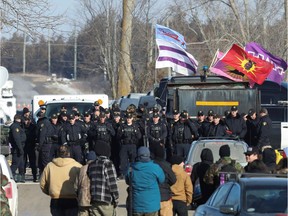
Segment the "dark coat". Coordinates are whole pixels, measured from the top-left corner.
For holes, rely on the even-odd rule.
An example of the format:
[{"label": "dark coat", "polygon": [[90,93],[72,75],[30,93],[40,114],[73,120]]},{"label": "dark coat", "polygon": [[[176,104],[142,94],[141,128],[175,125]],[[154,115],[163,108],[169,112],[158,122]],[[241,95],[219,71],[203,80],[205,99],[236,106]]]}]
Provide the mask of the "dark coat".
[{"label": "dark coat", "polygon": [[210,184],[206,184],[203,180],[205,174],[208,169],[210,168],[211,164],[213,164],[213,155],[211,150],[206,148],[207,149],[203,149],[201,153],[201,162],[196,163],[193,167],[192,173],[191,176],[191,180],[194,186],[197,179],[198,178],[199,178],[201,191],[202,193],[202,198],[196,201],[197,205],[199,205],[205,203],[209,198],[213,192],[214,190],[214,186]]},{"label": "dark coat", "polygon": [[163,170],[165,175],[165,179],[164,183],[160,184],[159,185],[161,198],[161,202],[164,201],[166,201],[172,198],[172,193],[170,187],[174,184],[176,183],[176,177],[171,167],[170,162],[169,164],[166,160],[156,157],[154,160],[154,162],[158,164],[162,169]]},{"label": "dark coat", "polygon": [[232,135],[237,136],[241,139],[244,139],[247,132],[247,128],[246,123],[243,118],[237,113],[236,117],[232,117],[232,116],[230,113],[227,117],[225,121],[228,128],[232,133]]}]

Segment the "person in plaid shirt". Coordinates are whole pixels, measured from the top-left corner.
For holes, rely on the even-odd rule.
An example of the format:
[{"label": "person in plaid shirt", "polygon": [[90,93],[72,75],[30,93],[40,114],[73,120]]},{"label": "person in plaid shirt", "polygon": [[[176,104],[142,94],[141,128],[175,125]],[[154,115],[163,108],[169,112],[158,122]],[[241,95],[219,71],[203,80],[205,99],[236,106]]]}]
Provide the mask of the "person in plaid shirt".
[{"label": "person in plaid shirt", "polygon": [[97,160],[89,164],[87,173],[90,179],[91,206],[94,215],[112,216],[116,215],[116,208],[118,204],[119,194],[117,183],[117,176],[115,168],[112,161],[109,159],[111,151],[110,147],[106,142],[98,141],[95,146],[95,152],[97,156]]}]

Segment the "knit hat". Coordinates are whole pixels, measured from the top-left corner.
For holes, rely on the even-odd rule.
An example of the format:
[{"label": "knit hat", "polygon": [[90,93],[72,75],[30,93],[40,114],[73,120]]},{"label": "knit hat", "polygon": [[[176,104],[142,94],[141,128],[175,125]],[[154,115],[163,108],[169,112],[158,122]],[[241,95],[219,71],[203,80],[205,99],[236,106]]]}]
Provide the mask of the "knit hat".
[{"label": "knit hat", "polygon": [[103,156],[110,157],[111,153],[111,149],[109,144],[104,141],[100,140],[98,140],[95,145],[94,148],[94,150],[97,156]]},{"label": "knit hat", "polygon": [[262,153],[262,159],[264,163],[265,163],[268,168],[271,167],[276,166],[276,154],[274,149],[272,148],[265,148]]},{"label": "knit hat", "polygon": [[175,155],[171,157],[170,160],[171,165],[178,164],[178,165],[182,163],[183,161],[184,163],[184,158],[180,156],[176,155]]},{"label": "knit hat", "polygon": [[29,112],[30,112],[28,108],[26,107],[24,107],[22,113],[23,111],[23,115]]},{"label": "knit hat", "polygon": [[219,156],[222,157],[229,157],[230,155],[230,149],[229,145],[224,145],[220,147],[219,152]]},{"label": "knit hat", "polygon": [[150,161],[150,152],[149,148],[145,147],[146,146],[141,146],[138,150],[137,152],[138,160],[143,162],[147,162]]},{"label": "knit hat", "polygon": [[87,153],[86,159],[88,160],[86,161],[95,160],[96,160],[96,156],[97,157],[95,152],[93,151],[89,151],[89,153]]}]

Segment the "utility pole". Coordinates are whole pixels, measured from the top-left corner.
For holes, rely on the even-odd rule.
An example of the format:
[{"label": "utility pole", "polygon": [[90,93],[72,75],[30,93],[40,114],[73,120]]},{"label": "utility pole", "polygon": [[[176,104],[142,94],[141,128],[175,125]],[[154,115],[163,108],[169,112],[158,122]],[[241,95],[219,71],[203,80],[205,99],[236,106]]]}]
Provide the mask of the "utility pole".
[{"label": "utility pole", "polygon": [[23,73],[25,76],[26,72],[26,32],[24,32],[24,36],[23,34],[24,37],[23,48]]},{"label": "utility pole", "polygon": [[74,80],[77,80],[77,35],[76,28],[75,26],[74,41]]},{"label": "utility pole", "polygon": [[48,76],[51,76],[51,52],[50,47],[51,49],[50,36],[50,27],[49,25],[48,32]]}]

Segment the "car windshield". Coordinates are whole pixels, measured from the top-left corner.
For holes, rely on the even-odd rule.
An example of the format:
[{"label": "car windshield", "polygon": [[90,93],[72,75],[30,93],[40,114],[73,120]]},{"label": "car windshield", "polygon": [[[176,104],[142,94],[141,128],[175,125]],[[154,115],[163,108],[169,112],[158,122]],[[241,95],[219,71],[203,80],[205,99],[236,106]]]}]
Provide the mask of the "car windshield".
[{"label": "car windshield", "polygon": [[129,105],[133,104],[133,106],[134,104],[136,108],[138,107],[138,103],[139,99],[133,98],[125,98],[121,99],[119,106],[120,106],[120,110],[124,110],[125,111]]},{"label": "car windshield", "polygon": [[223,145],[228,144],[230,148],[230,150],[231,158],[242,164],[242,163],[246,164],[245,154],[244,156],[245,149],[245,145],[242,144],[244,143],[232,141],[222,141],[216,140],[218,141],[214,141],[208,140],[210,141],[199,141],[195,146],[193,150],[193,155],[190,155],[191,151],[189,154],[188,159],[188,163],[193,165],[196,163],[201,161],[200,157],[201,153],[204,148],[208,148],[211,149],[212,153],[213,153],[214,163],[220,158],[219,153],[219,148]]},{"label": "car windshield", "polygon": [[72,109],[72,107],[76,107],[80,113],[81,114],[82,114],[86,111],[91,110],[93,103],[81,103],[77,102],[73,103],[61,102],[63,103],[55,103],[47,104],[46,113],[46,117],[50,117],[54,114],[60,113],[61,106],[64,105],[65,105],[67,109],[67,113],[70,113]]},{"label": "car windshield", "polygon": [[260,186],[247,187],[245,193],[244,197],[245,195],[244,211],[251,213],[287,213],[287,185],[269,186],[264,185],[266,186],[258,187]]}]

